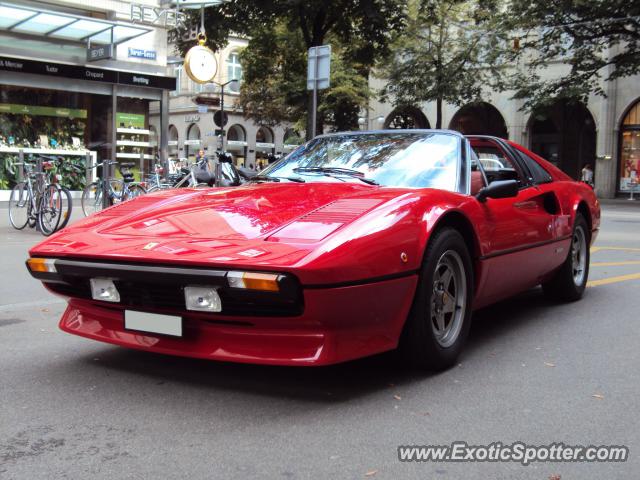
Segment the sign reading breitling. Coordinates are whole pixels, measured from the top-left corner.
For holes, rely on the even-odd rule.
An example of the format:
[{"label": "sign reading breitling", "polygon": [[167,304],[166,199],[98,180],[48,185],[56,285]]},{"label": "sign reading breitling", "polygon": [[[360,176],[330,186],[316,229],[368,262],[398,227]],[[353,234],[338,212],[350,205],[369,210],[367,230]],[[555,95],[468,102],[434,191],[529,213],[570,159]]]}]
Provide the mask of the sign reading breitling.
[{"label": "sign reading breitling", "polygon": [[131,22],[158,26],[171,27],[176,27],[184,24],[186,20],[186,16],[184,12],[170,8],[162,8],[132,3],[130,6],[130,16]]}]

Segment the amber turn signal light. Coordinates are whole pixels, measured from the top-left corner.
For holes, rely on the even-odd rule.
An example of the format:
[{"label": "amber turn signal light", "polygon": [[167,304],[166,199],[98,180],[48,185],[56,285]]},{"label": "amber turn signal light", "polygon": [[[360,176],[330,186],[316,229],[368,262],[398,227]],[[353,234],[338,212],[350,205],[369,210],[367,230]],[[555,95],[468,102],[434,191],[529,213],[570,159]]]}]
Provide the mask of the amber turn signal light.
[{"label": "amber turn signal light", "polygon": [[55,263],[55,259],[35,258],[29,258],[26,263],[28,267],[31,272],[52,273],[56,273]]},{"label": "amber turn signal light", "polygon": [[266,291],[279,291],[278,278],[277,274],[258,273],[252,272],[229,272],[227,275],[227,279],[230,287],[237,288]]}]

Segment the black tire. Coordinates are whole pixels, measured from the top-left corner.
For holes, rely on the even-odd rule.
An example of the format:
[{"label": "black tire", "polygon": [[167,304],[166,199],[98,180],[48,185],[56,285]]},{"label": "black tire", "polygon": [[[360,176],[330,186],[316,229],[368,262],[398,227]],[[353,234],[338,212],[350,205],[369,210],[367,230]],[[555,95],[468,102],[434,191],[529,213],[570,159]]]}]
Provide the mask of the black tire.
[{"label": "black tire", "polygon": [[[472,259],[462,236],[456,229],[446,227],[435,232],[429,243],[423,262],[413,304],[400,339],[400,352],[404,363],[410,366],[435,371],[446,369],[455,363],[462,349],[470,328],[474,285]],[[452,296],[451,282],[444,279],[443,273],[457,269],[461,270],[456,275],[455,290]],[[450,330],[448,335],[442,335],[436,330],[446,331],[447,319]],[[438,313],[449,309],[453,311],[446,313]]]},{"label": "black tire", "polygon": [[128,191],[123,201],[130,200],[142,195],[146,194],[147,192],[145,188],[138,184],[133,184],[128,186]]},{"label": "black tire", "polygon": [[554,275],[551,279],[542,284],[543,290],[546,295],[553,300],[565,302],[577,301],[583,296],[588,280],[590,257],[590,243],[591,237],[587,222],[582,214],[577,213],[575,218],[570,249],[564,263]]},{"label": "black tire", "polygon": [[61,223],[63,204],[62,189],[58,186],[53,184],[46,187],[39,200],[37,220],[37,225],[39,230],[43,235],[48,236],[55,232]]},{"label": "black tire", "polygon": [[68,188],[62,186],[61,190],[62,198],[62,209],[61,220],[58,230],[65,228],[69,221],[71,217],[73,206],[73,201],[71,193]]},{"label": "black tire", "polygon": [[97,182],[93,182],[86,186],[82,194],[81,201],[81,205],[84,215],[87,216],[99,211],[103,208],[102,204],[103,194],[101,185]]},{"label": "black tire", "polygon": [[21,182],[14,186],[10,193],[9,206],[9,217],[11,225],[16,229],[21,230],[25,228],[29,222],[29,218],[31,207],[31,197],[25,183]]}]

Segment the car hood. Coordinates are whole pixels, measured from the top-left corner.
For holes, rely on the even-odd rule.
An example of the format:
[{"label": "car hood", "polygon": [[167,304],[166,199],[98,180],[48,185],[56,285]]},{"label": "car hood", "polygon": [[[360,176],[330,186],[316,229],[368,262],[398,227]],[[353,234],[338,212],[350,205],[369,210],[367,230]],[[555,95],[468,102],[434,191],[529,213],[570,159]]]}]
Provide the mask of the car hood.
[{"label": "car hood", "polygon": [[[378,187],[355,183],[283,183],[255,184],[233,188],[197,190],[172,190],[145,195],[77,222],[32,248],[30,255],[114,262],[129,262],[295,272],[305,284],[323,284],[363,279],[415,270],[420,260],[417,239],[426,234],[422,222],[433,220],[424,212],[436,205],[438,213],[448,201],[455,200],[455,195],[437,190]],[[408,252],[410,260],[407,264],[397,260],[401,252]]]},{"label": "car hood", "polygon": [[105,235],[154,237],[158,239],[169,238],[182,238],[215,240],[250,240],[268,236],[294,220],[309,214],[326,205],[341,199],[351,207],[350,212],[353,219],[381,201],[363,201],[362,196],[371,191],[371,187],[348,184],[341,185],[329,184],[289,184],[262,184],[230,189],[210,189],[202,191],[192,191],[166,196],[146,196],[110,211],[110,215],[117,215],[112,220],[96,226],[97,233]]}]

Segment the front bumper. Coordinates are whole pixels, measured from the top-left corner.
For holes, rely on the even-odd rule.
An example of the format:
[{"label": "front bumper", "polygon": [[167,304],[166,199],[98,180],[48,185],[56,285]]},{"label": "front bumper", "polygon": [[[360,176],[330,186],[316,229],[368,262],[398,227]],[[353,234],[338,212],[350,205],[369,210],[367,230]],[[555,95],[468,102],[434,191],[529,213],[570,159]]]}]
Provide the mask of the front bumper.
[{"label": "front bumper", "polygon": [[[418,277],[414,274],[400,278],[342,287],[303,289],[304,312],[298,316],[265,316],[209,314],[183,312],[183,336],[179,338],[124,329],[124,309],[122,305],[107,305],[87,299],[71,298],[59,325],[66,332],[96,340],[131,348],[166,354],[215,360],[278,365],[325,365],[342,362],[393,349],[397,346],[399,336],[412,303]],[[129,309],[166,314],[166,311],[139,305]]]}]

